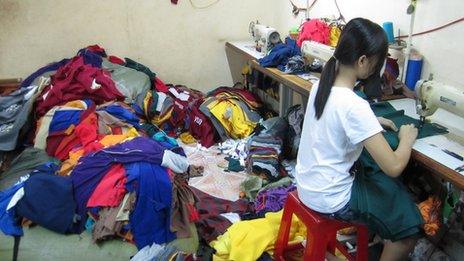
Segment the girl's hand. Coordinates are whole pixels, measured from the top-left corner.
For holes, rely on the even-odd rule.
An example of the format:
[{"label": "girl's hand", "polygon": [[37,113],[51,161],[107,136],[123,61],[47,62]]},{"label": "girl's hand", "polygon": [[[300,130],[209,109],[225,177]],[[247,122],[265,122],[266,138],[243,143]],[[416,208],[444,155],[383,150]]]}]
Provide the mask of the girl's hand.
[{"label": "girl's hand", "polygon": [[377,117],[377,118],[379,122],[384,128],[392,130],[396,132],[398,131],[398,129],[394,122],[388,119],[381,117]]}]

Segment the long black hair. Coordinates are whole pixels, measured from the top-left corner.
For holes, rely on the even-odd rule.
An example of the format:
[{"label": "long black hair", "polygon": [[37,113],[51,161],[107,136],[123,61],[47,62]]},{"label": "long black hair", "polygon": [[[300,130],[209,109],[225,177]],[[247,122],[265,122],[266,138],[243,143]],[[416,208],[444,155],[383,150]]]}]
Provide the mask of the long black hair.
[{"label": "long black hair", "polygon": [[386,35],[383,29],[377,24],[367,19],[361,18],[356,18],[349,21],[343,30],[333,56],[327,62],[322,71],[318,89],[316,94],[314,106],[316,118],[320,119],[328,99],[337,74],[337,62],[344,65],[353,65],[360,57],[364,55],[369,58],[376,58],[377,62],[373,72],[369,78],[380,75],[379,74],[387,55],[388,49],[388,43]]}]

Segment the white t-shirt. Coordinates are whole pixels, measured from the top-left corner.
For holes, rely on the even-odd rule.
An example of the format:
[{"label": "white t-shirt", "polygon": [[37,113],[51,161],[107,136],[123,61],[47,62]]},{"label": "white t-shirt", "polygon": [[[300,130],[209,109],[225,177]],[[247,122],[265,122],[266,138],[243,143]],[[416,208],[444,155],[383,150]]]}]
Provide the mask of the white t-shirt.
[{"label": "white t-shirt", "polygon": [[354,178],[350,175],[349,170],[362,152],[364,140],[382,131],[382,127],[367,102],[346,87],[332,87],[331,92],[320,119],[316,120],[314,102],[317,91],[317,85],[314,85],[310,93],[305,115],[297,159],[296,170],[296,178],[298,194],[302,202],[312,209],[321,213],[333,213],[343,208],[350,201],[351,189]]}]

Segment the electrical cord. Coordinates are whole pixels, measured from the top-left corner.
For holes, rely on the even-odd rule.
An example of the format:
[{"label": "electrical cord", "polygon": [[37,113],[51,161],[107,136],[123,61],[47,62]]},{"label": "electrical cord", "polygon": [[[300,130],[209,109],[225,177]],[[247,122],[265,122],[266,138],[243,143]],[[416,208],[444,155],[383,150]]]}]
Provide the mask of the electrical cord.
[{"label": "electrical cord", "polygon": [[206,5],[202,6],[198,6],[192,1],[194,0],[189,0],[189,1],[191,5],[194,9],[205,9],[210,7],[218,3],[219,1],[220,3],[220,0],[216,0]]},{"label": "electrical cord", "polygon": [[[426,34],[434,32],[450,26],[458,23],[464,21],[464,17],[462,17],[458,19],[441,26],[428,30],[421,32],[413,34],[412,36],[417,36]],[[406,38],[409,36],[407,35],[401,35],[394,38]]]}]

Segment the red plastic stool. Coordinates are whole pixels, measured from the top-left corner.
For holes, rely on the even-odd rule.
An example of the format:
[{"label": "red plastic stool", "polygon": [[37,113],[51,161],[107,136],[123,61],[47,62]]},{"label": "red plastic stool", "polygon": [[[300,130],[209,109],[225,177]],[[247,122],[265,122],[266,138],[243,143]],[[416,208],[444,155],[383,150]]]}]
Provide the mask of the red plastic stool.
[{"label": "red plastic stool", "polygon": [[[306,226],[307,230],[306,247],[304,251],[304,260],[315,261],[324,260],[326,252],[334,254],[336,248],[349,260],[353,260],[368,261],[368,231],[366,226],[358,224],[353,224],[328,218],[306,207],[298,198],[297,191],[289,192],[285,205],[277,239],[275,244],[274,257],[275,260],[285,260],[284,255],[284,251],[297,249],[303,247],[301,243],[288,245],[289,234],[291,226],[292,215],[295,214]],[[352,226],[357,227],[357,249],[355,257],[350,254],[345,247],[336,238],[337,231]]]}]

